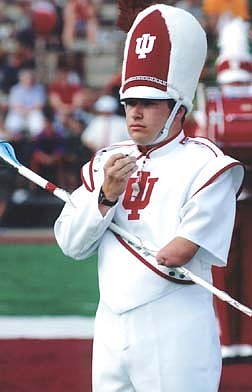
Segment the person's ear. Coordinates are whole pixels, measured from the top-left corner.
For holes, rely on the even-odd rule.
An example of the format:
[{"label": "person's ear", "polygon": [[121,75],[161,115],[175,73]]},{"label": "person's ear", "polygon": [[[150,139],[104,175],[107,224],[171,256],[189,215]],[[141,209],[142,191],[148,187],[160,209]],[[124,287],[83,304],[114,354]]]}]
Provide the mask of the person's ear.
[{"label": "person's ear", "polygon": [[180,119],[181,118],[185,117],[186,113],[186,108],[184,106],[180,106],[180,107],[177,112],[176,117],[177,115]]},{"label": "person's ear", "polygon": [[176,117],[176,118],[179,122],[180,120],[182,125],[184,123],[187,111],[185,107],[184,106],[180,106],[180,107],[177,112]]}]

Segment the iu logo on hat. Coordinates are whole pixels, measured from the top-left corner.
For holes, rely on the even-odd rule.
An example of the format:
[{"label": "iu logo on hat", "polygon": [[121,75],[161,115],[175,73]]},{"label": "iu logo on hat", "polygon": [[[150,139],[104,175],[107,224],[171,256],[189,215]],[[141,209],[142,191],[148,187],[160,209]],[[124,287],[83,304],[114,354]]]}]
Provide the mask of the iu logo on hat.
[{"label": "iu logo on hat", "polygon": [[146,54],[151,53],[152,49],[153,50],[155,39],[156,41],[156,36],[151,36],[148,32],[147,34],[145,33],[140,37],[136,39],[136,46],[135,53],[138,54],[138,59],[144,59],[147,57]]}]

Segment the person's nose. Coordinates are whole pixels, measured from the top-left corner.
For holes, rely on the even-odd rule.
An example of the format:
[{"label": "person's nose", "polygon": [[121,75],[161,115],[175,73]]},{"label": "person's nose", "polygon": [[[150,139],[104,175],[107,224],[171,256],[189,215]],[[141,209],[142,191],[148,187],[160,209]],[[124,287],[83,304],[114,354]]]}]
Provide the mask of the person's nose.
[{"label": "person's nose", "polygon": [[132,116],[135,119],[142,119],[143,117],[143,105],[142,105],[139,103],[138,103],[133,107]]}]

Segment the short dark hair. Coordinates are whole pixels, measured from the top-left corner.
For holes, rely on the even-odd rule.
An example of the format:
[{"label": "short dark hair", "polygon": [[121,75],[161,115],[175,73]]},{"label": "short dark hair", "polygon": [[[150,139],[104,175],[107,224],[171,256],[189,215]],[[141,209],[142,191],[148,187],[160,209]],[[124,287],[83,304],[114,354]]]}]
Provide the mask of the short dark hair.
[{"label": "short dark hair", "polygon": [[176,103],[177,102],[173,99],[167,99],[167,103],[170,110],[173,110],[174,107]]}]

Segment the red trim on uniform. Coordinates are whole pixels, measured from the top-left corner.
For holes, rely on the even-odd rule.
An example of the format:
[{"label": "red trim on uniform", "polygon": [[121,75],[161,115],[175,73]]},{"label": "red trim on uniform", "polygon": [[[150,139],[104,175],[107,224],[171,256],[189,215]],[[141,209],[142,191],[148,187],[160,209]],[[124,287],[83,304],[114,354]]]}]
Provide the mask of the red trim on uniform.
[{"label": "red trim on uniform", "polygon": [[[228,165],[219,171],[213,176],[201,187],[194,193],[192,197],[194,196],[203,189],[212,183],[213,181],[227,170],[231,168],[232,167],[240,165],[240,163],[233,163]],[[238,195],[240,191],[239,189],[238,193]]]},{"label": "red trim on uniform", "polygon": [[45,190],[51,193],[55,193],[54,192],[57,187],[57,186],[50,182],[47,182],[46,187],[45,185]]},{"label": "red trim on uniform", "polygon": [[[179,135],[182,131],[180,129],[173,137],[167,140],[162,141],[153,147],[146,155],[148,157],[150,154],[151,153],[156,150],[162,147],[167,144],[168,144],[178,137]],[[184,140],[184,137],[183,138]]]},{"label": "red trim on uniform", "polygon": [[[174,136],[169,139],[165,139],[159,143],[153,146],[154,145],[139,145],[137,146],[140,152],[148,158],[151,153],[156,150],[171,142],[179,136],[179,134],[183,131],[179,130]],[[178,142],[181,143],[182,143],[186,136],[183,136],[182,140]]]},{"label": "red trim on uniform", "polygon": [[178,143],[183,144],[185,144],[189,138],[187,138],[189,137],[185,135],[181,141]]},{"label": "red trim on uniform", "polygon": [[193,138],[189,140],[196,144],[201,145],[202,145],[209,148],[214,154],[217,158],[218,157],[218,153],[211,147],[209,145],[199,141],[193,139]]},{"label": "red trim on uniform", "polygon": [[[194,139],[198,139],[198,138],[207,140],[209,142],[215,146],[216,148],[222,152],[223,152],[217,144],[217,143],[210,139],[209,137],[205,136],[201,135],[203,136],[188,137],[188,138],[190,141],[194,141]],[[211,147],[206,144],[206,146],[210,148],[211,150]],[[204,142],[203,144],[205,145]],[[216,155],[216,152],[215,153]]]},{"label": "red trim on uniform", "polygon": [[89,167],[89,171],[90,187],[88,184],[83,174],[83,172],[81,169],[81,179],[83,184],[89,192],[93,192],[94,188],[95,190],[93,175],[93,165],[94,157],[90,160]]},{"label": "red trim on uniform", "polygon": [[[95,154],[91,159],[89,163],[89,172],[90,186],[88,183],[85,178],[83,174],[83,172],[82,168],[80,174],[83,185],[85,186],[88,191],[93,192],[95,188],[94,180],[93,175],[93,163],[95,158]],[[114,148],[116,146],[120,147],[131,146],[135,146],[135,144],[131,143],[133,144],[117,144],[113,145]],[[104,149],[100,151],[105,153],[110,150],[108,150]]]},{"label": "red trim on uniform", "polygon": [[[148,156],[154,151],[173,141],[173,140],[177,138],[182,131],[180,130],[171,138],[167,140],[167,139],[153,146],[140,146],[139,144],[138,148],[142,154],[146,155],[146,157],[150,157]],[[209,148],[214,154],[217,158],[218,154],[211,146],[210,146],[206,143],[200,141],[195,138],[192,138],[185,135],[179,142],[181,145],[186,144],[187,141],[192,142],[196,144],[202,145]],[[200,138],[204,139],[204,138],[214,145],[219,149],[219,148],[216,144],[206,137],[201,137],[200,135]]]},{"label": "red trim on uniform", "polygon": [[142,157],[146,157],[144,153],[141,153],[136,159],[138,160],[142,158]]},{"label": "red trim on uniform", "polygon": [[122,237],[117,234],[114,233],[115,236],[120,243],[131,253],[140,261],[146,266],[158,275],[165,279],[173,282],[174,283],[184,284],[188,285],[195,284],[193,281],[189,280],[182,280],[171,277],[156,268],[150,263],[145,259],[136,251],[125,241],[124,241]]}]

